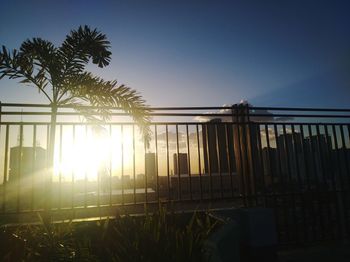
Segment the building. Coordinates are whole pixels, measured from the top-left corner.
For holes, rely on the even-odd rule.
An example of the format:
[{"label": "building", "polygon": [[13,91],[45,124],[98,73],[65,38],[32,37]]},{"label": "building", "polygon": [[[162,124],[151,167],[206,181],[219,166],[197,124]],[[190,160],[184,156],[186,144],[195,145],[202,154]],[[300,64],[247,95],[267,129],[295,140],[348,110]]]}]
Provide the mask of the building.
[{"label": "building", "polygon": [[9,176],[9,181],[16,181],[19,177],[22,179],[32,175],[39,171],[44,169],[47,165],[47,150],[39,146],[35,147],[25,147],[15,146],[10,149],[10,153]]},{"label": "building", "polygon": [[227,126],[221,123],[221,119],[211,119],[208,124],[203,125],[202,133],[204,158],[204,169],[205,173],[228,173],[231,169],[231,173],[236,171],[236,165],[235,160],[233,130],[232,125],[228,124]]},{"label": "building", "polygon": [[[189,173],[188,166],[188,155],[185,153],[179,153],[179,155],[177,155],[176,152],[173,156],[174,171],[174,175],[177,176],[180,174],[180,175],[184,175]],[[177,171],[180,170],[180,172]]]},{"label": "building", "polygon": [[145,156],[145,176],[147,180],[147,185],[150,186],[154,186],[156,182],[157,171],[156,154],[154,153],[146,153]]}]

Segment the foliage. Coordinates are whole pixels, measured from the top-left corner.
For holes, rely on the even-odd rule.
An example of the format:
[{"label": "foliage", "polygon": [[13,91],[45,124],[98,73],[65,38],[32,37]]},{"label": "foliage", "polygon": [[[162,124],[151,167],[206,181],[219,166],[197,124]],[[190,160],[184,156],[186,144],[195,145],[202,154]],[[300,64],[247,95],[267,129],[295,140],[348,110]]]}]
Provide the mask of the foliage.
[{"label": "foliage", "polygon": [[152,214],[146,212],[145,216],[133,216],[129,215],[119,216],[112,220],[94,222],[64,223],[47,223],[41,219],[40,225],[33,225],[19,226],[15,228],[3,228],[0,233],[0,239],[3,244],[0,249],[0,260],[5,261],[166,261],[202,261],[203,243],[218,225],[218,221],[204,213],[194,213],[191,217],[167,212],[165,208],[161,208]]},{"label": "foliage", "polygon": [[[72,30],[66,37],[61,46],[57,47],[49,41],[38,38],[29,39],[23,42],[18,50],[9,51],[4,45],[0,51],[0,79],[6,76],[11,79],[17,79],[24,84],[35,86],[39,92],[44,94],[51,104],[54,114],[58,106],[72,106],[77,110],[84,114],[89,120],[104,120],[108,118],[110,114],[110,107],[120,107],[126,112],[131,115],[139,126],[146,140],[149,141],[150,137],[150,130],[148,126],[149,120],[149,109],[140,95],[134,90],[124,85],[118,85],[117,81],[107,81],[99,77],[95,76],[90,72],[86,71],[86,67],[90,61],[102,68],[108,65],[111,60],[110,43],[107,39],[106,35],[100,32],[96,29],[92,30],[89,26],[81,26],[76,30]],[[87,105],[94,106],[94,108],[82,108],[81,105]],[[97,114],[102,117],[96,117]]]},{"label": "foliage", "polygon": [[173,214],[168,214],[164,208],[160,208],[158,211],[152,214],[147,213],[142,219],[138,217],[127,215],[123,217],[119,216],[111,227],[110,235],[107,235],[105,241],[110,246],[109,250],[114,250],[113,256],[116,261],[162,261],[166,258],[167,261],[200,261],[202,253],[202,246],[204,241],[212,231],[217,224],[208,214],[204,214],[194,213],[188,222],[183,225],[183,215]]}]

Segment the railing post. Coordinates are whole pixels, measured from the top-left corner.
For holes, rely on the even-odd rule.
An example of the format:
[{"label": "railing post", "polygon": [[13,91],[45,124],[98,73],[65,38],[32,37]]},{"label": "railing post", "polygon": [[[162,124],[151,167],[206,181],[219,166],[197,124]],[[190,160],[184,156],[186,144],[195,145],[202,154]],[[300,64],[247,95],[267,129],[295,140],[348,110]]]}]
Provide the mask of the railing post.
[{"label": "railing post", "polygon": [[[252,200],[256,193],[255,187],[256,179],[254,171],[255,167],[255,162],[253,158],[256,157],[254,152],[254,148],[256,147],[255,143],[253,142],[254,132],[255,129],[251,127],[249,116],[249,106],[238,104],[232,106],[232,116],[234,135],[234,146],[235,158],[240,189],[239,192],[243,197],[244,205],[252,206],[253,204]],[[248,200],[248,203],[245,201]]]}]

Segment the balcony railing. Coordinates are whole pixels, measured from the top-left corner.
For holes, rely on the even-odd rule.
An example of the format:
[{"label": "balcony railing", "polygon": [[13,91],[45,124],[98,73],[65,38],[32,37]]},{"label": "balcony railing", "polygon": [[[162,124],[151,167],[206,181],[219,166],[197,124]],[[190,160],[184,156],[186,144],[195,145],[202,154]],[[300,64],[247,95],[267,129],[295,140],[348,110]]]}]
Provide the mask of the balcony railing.
[{"label": "balcony railing", "polygon": [[138,127],[124,112],[117,108],[112,108],[111,120],[104,123],[92,123],[85,121],[83,117],[68,107],[60,107],[57,116],[56,134],[53,166],[49,165],[50,106],[37,104],[19,104],[1,103],[0,154],[0,216],[15,218],[33,215],[37,212],[50,212],[59,218],[88,217],[114,214],[117,207],[130,208],[131,212],[139,212],[145,204],[173,203],[180,209],[194,208],[204,204],[213,208],[224,208],[262,206],[274,208],[281,241],[304,241],[339,237],[344,232],[349,233],[350,143],[350,109],[282,108],[256,107],[241,105],[218,107],[176,107],[152,108],[151,117],[152,138],[148,146],[143,139]]}]

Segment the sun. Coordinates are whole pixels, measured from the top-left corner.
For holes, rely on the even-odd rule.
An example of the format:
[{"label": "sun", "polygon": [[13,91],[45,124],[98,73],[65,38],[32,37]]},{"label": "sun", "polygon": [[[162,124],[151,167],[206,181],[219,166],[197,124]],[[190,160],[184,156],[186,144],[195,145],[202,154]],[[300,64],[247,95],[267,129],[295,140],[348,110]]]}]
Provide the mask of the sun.
[{"label": "sun", "polygon": [[70,181],[87,180],[92,181],[97,180],[98,174],[101,169],[105,165],[110,161],[112,149],[111,145],[113,140],[106,129],[101,127],[95,126],[90,127],[84,126],[76,126],[74,129],[74,135],[70,132],[65,132],[62,128],[59,140],[55,149],[54,172],[54,179],[59,179],[60,178],[64,181]]}]

